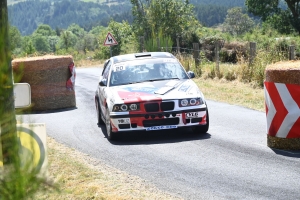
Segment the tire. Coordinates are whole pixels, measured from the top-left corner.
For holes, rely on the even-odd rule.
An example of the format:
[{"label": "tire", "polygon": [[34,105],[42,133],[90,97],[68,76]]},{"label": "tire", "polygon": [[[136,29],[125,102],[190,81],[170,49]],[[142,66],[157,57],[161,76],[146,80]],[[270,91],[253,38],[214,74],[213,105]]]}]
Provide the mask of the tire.
[{"label": "tire", "polygon": [[209,117],[208,108],[206,111],[206,121],[207,121],[206,125],[198,126],[192,128],[192,131],[197,134],[204,134],[208,132],[209,128]]},{"label": "tire", "polygon": [[115,140],[116,138],[116,133],[112,132],[112,130],[111,126],[109,112],[107,108],[106,114],[105,121],[107,136],[108,140]]},{"label": "tire", "polygon": [[97,115],[97,122],[98,126],[101,125],[105,124],[104,123],[101,117],[101,111],[99,102],[98,98],[95,98],[95,102]]}]

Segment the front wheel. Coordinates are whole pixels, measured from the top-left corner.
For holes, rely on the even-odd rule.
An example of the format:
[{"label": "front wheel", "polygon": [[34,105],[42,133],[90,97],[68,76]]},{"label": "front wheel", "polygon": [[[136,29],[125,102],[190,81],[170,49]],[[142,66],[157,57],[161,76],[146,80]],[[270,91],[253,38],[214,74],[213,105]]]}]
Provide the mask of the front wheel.
[{"label": "front wheel", "polygon": [[206,112],[206,123],[207,121],[206,125],[198,126],[192,128],[192,130],[193,132],[199,134],[197,133],[203,134],[207,133],[209,129],[209,114],[207,109]]},{"label": "front wheel", "polygon": [[104,123],[101,118],[101,111],[99,101],[96,97],[95,99],[96,108],[97,116],[97,122],[98,126],[102,124],[104,124]]},{"label": "front wheel", "polygon": [[111,124],[110,119],[110,117],[108,109],[107,108],[105,120],[106,122],[105,121],[106,126],[107,136],[108,140],[114,140],[116,136],[114,135],[117,133],[112,132]]}]

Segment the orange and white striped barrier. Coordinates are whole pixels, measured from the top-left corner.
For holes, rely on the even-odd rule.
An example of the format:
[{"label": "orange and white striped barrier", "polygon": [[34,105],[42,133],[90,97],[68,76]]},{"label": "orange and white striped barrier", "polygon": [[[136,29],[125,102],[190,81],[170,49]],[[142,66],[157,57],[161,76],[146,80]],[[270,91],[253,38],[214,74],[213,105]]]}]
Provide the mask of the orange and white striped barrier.
[{"label": "orange and white striped barrier", "polygon": [[267,134],[273,137],[284,138],[300,138],[300,85],[279,83],[267,82],[264,83],[265,89],[265,102],[266,106],[267,126]]}]

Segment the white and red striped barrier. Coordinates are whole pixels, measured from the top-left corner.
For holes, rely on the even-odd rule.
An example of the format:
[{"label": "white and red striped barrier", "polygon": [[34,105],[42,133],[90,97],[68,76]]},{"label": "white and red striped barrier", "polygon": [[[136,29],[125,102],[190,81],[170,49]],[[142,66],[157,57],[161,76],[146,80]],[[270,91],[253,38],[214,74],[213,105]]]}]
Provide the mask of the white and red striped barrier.
[{"label": "white and red striped barrier", "polygon": [[266,111],[267,121],[267,131],[268,135],[275,137],[282,138],[300,138],[300,85],[279,83],[265,82],[264,85]]}]

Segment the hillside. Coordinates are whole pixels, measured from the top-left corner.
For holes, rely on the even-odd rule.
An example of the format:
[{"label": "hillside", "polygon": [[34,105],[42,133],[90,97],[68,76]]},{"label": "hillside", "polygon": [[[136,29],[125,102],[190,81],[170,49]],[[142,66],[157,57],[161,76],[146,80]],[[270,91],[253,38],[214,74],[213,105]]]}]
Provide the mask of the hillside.
[{"label": "hillside", "polygon": [[[79,25],[88,31],[94,26],[101,25],[105,27],[111,18],[118,22],[127,21],[131,23],[133,19],[131,12],[131,4],[129,0],[87,0],[83,1],[75,0],[29,0],[25,1],[19,0],[7,0],[8,4],[9,20],[11,25],[16,26],[20,31],[22,35],[30,35],[41,24],[48,24],[54,29],[66,29],[70,24],[75,23]],[[243,7],[245,0],[192,0],[190,1],[195,7],[195,13],[198,20],[206,26],[213,26],[224,22],[228,9],[238,6]]]}]

